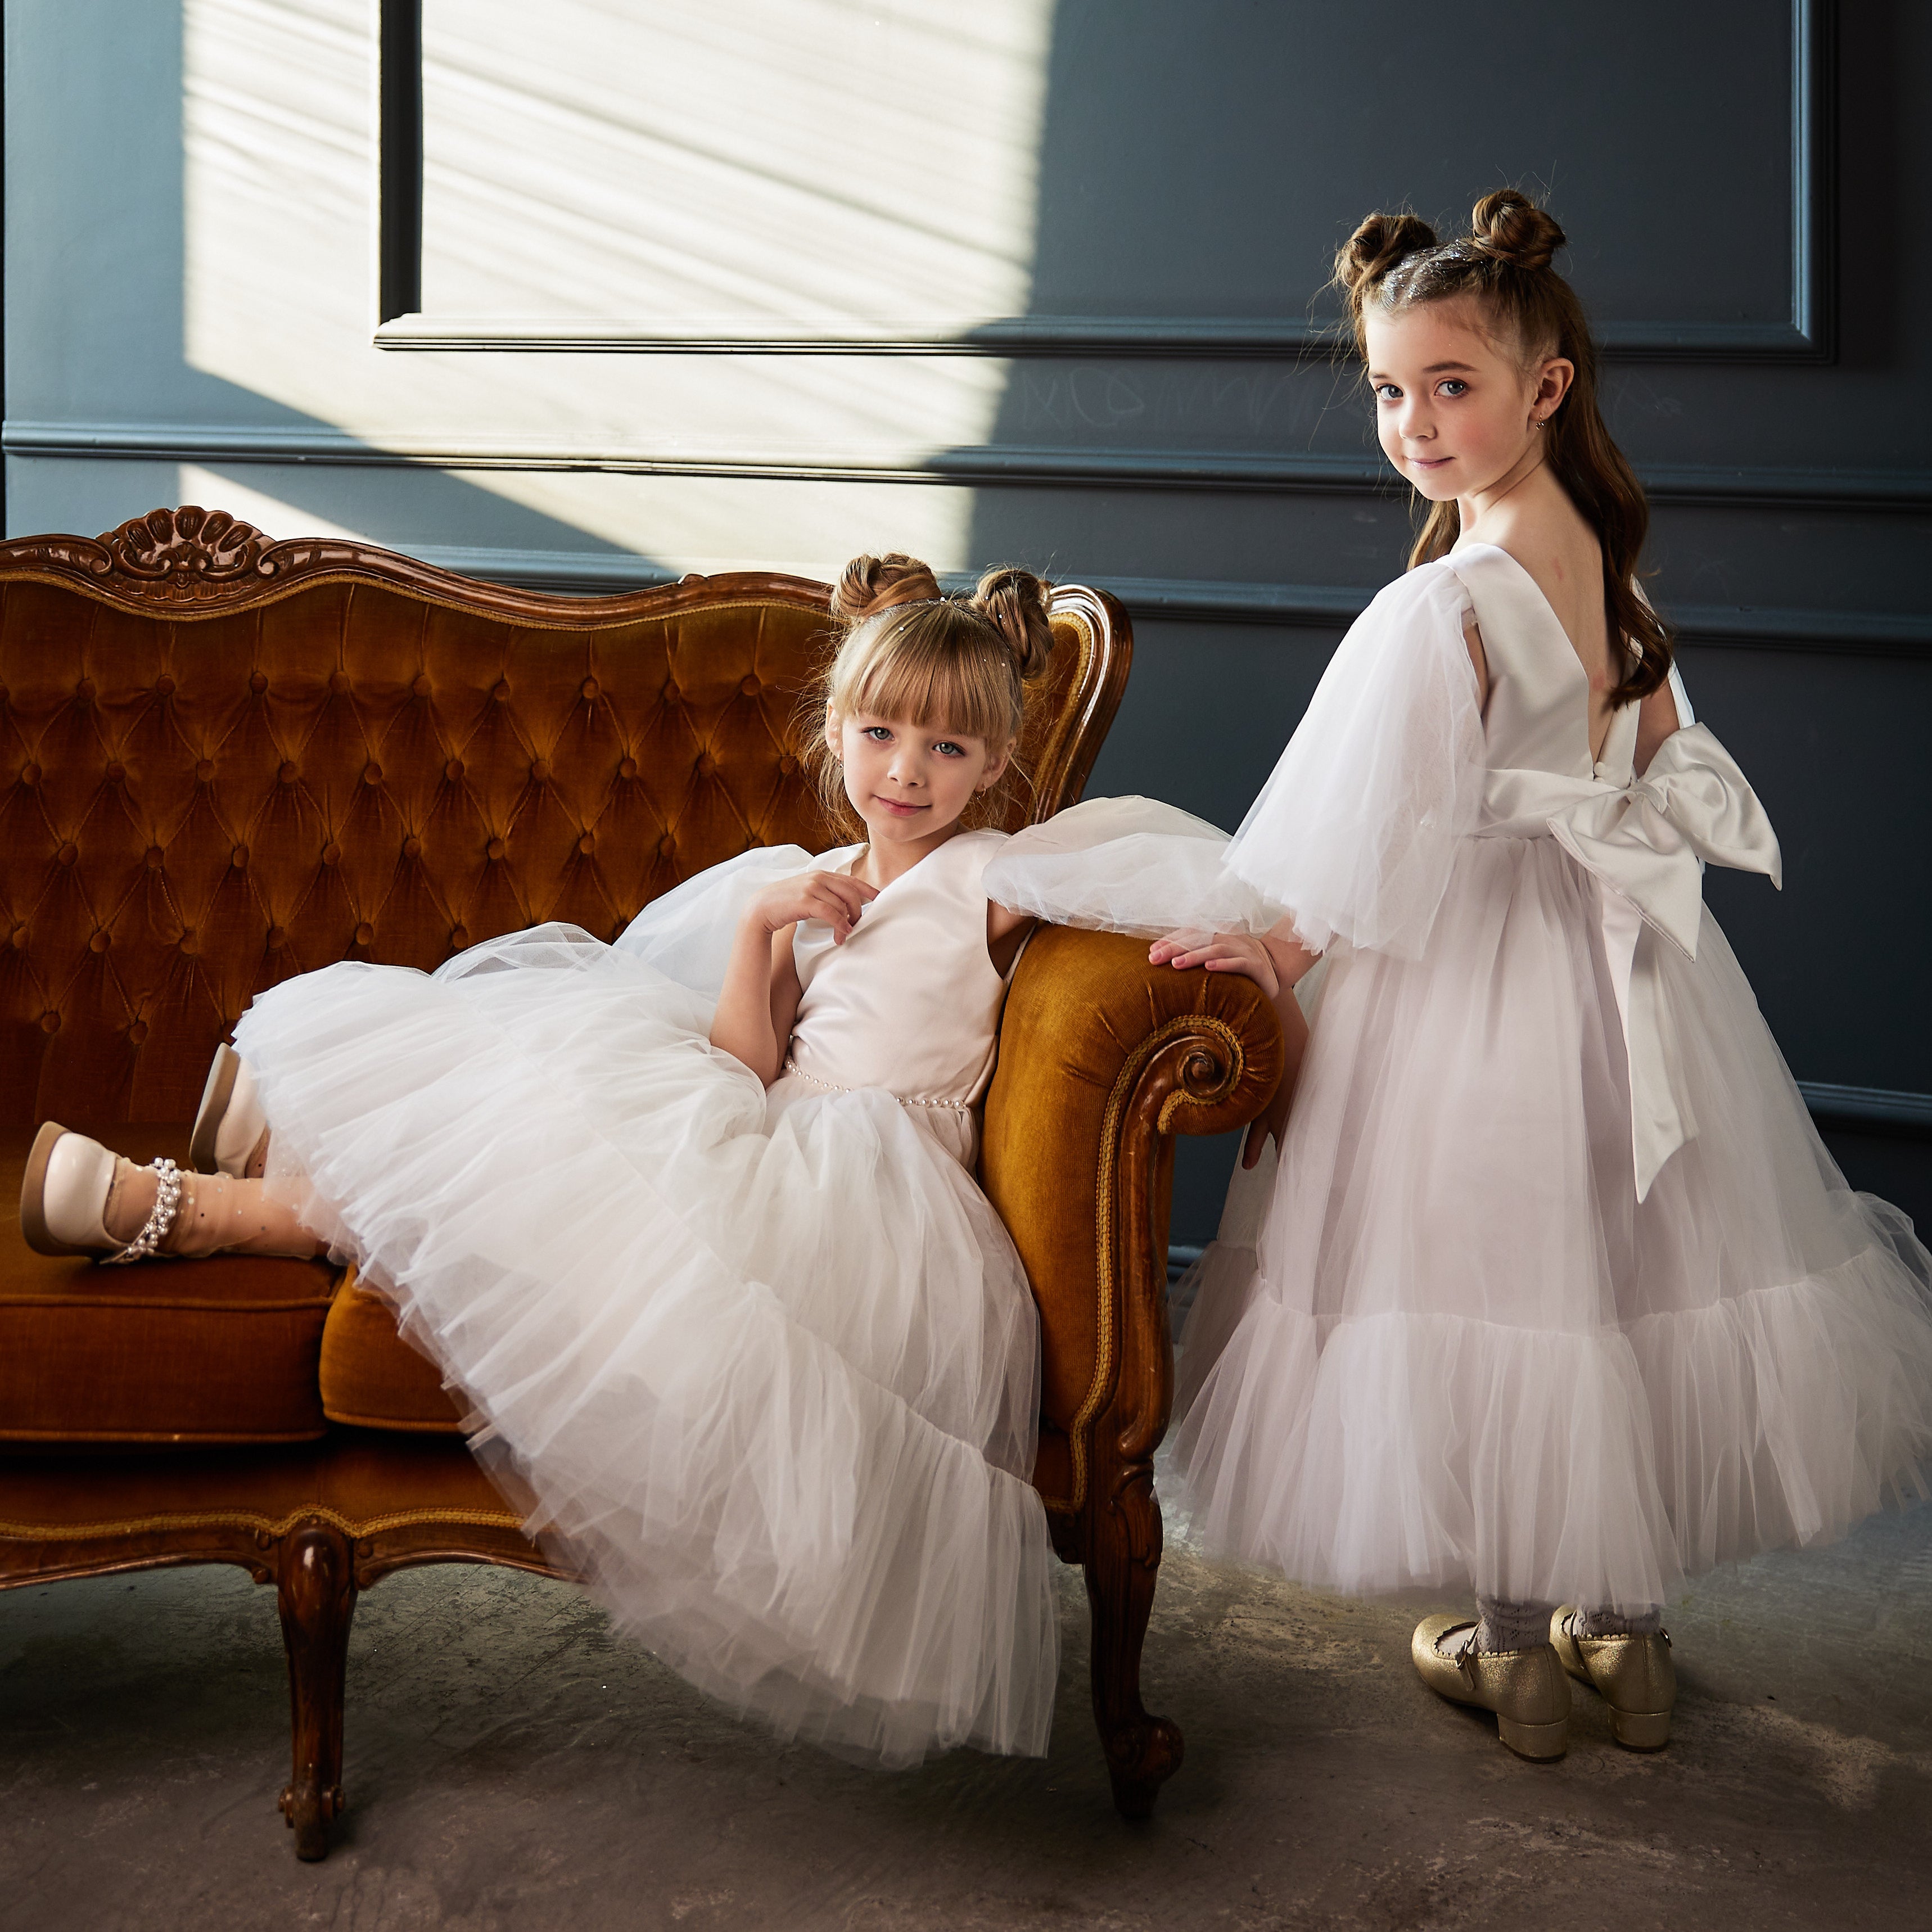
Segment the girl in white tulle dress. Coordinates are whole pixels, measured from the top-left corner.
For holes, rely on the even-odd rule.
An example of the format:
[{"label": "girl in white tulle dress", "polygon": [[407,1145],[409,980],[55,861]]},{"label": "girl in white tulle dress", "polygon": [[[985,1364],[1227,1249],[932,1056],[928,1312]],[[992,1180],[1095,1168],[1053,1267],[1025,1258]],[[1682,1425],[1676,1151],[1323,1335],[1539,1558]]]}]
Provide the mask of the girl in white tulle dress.
[{"label": "girl in white tulle dress", "polygon": [[[1700,887],[1706,862],[1780,876],[1778,842],[1744,776],[1689,706],[1663,627],[1634,590],[1644,502],[1596,412],[1591,346],[1575,298],[1549,265],[1562,232],[1518,196],[1479,204],[1472,237],[1444,244],[1414,218],[1371,218],[1340,258],[1388,455],[1435,508],[1410,572],[1381,593],[1342,642],[1276,770],[1232,844],[1143,836],[1056,857],[1006,854],[987,880],[1002,902],[1052,918],[1144,932],[1193,924],[1154,947],[1154,959],[1248,974],[1277,998],[1294,1072],[1250,1140],[1182,1339],[1174,1464],[1204,1541],[1324,1588],[1472,1586],[1478,1613],[1430,1618],[1415,1632],[1416,1666],[1445,1696],[1496,1711],[1504,1742],[1533,1758],[1562,1754],[1573,1677],[1602,1693],[1621,1742],[1653,1748],[1667,1741],[1675,1681],[1660,1612],[1686,1574],[1771,1546],[1832,1538],[1898,1490],[1921,1495],[1932,1442],[1932,1316],[1926,1252],[1890,1206],[1850,1191],[1822,1146]],[[1084,806],[1054,822],[1068,843]]]},{"label": "girl in white tulle dress", "polygon": [[987,902],[981,875],[1004,835],[961,828],[962,814],[993,815],[1022,721],[1022,687],[1051,649],[1045,586],[1021,572],[990,574],[970,599],[946,601],[924,565],[862,557],[844,573],[833,610],[850,625],[825,687],[827,800],[867,841],[813,857],[796,847],[752,851],[690,881],[647,908],[614,946],[554,925],[475,946],[432,974],[346,962],[286,982],[256,998],[216,1070],[199,1130],[220,1175],[138,1170],[77,1135],[46,1130],[23,1207],[28,1236],[69,1251],[328,1252],[354,1262],[473,1406],[472,1438],[626,1629],[698,1686],[780,1730],[895,1766],[956,1744],[1038,1754],[1047,1742],[1058,1663],[1053,1556],[1032,1472],[1039,1390],[1037,1316],[1013,1244],[974,1181],[976,1106],[990,1078],[1006,983],[1030,922]]}]

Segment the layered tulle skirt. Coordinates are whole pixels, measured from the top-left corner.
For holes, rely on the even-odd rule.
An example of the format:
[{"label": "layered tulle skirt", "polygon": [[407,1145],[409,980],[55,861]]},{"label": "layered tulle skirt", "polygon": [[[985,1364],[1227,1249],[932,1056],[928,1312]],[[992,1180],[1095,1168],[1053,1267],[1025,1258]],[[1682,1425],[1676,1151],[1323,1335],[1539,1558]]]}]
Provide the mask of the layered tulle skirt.
[{"label": "layered tulle skirt", "polygon": [[547,928],[474,949],[434,975],[346,963],[290,982],[258,999],[237,1034],[272,1124],[269,1182],[400,1312],[404,1329],[472,1405],[474,1442],[530,1508],[531,1526],[584,1575],[616,1621],[703,1690],[792,1734],[893,1765],[957,1744],[1037,1754],[1046,1745],[1057,1663],[1052,1554],[1031,1473],[1037,1411],[1037,1318],[1012,1243],[962,1163],[957,1120],[902,1106],[881,1091],[830,1092],[790,1079],[772,1089],[706,1042],[710,1004],[642,961],[566,928]]},{"label": "layered tulle skirt", "polygon": [[1598,885],[1550,838],[1466,840],[1425,954],[1414,962],[1339,947],[1331,954],[1281,1156],[1235,1180],[1220,1238],[1199,1264],[1181,1352],[1174,1466],[1202,1540],[1318,1586],[1351,1592],[1455,1584],[1504,1598],[1635,1607],[1666,1602],[1684,1574],[1768,1546],[1828,1540],[1898,1492],[1922,1495],[1932,1448],[1932,1300],[1927,1253],[1895,1209],[1850,1190],[1820,1142],[1725,938],[1707,910],[1695,963],[1662,947],[1663,1001],[1697,1130],[1636,1199],[1626,1053],[1600,926]]}]

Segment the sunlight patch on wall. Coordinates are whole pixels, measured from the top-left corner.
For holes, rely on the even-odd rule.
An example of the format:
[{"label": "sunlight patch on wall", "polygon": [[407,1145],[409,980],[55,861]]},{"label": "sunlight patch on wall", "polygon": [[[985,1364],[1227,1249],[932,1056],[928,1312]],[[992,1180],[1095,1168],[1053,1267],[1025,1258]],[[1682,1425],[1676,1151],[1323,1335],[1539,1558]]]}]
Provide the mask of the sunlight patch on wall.
[{"label": "sunlight patch on wall", "polygon": [[[896,0],[863,9],[837,0],[764,0],[728,10],[677,0],[557,0],[539,10],[495,0],[427,0],[424,298],[478,310],[643,314],[722,305],[742,317],[1025,309],[1033,246],[1034,192],[1052,0]],[[368,0],[184,0],[184,340],[193,365],[260,395],[262,427],[328,424],[379,448],[485,444],[736,460],[956,448],[986,441],[1006,383],[1004,363],[972,358],[384,352],[374,347],[373,8]],[[822,570],[845,556],[855,486],[797,482],[758,486],[601,473],[468,470],[467,482],[656,560]],[[943,569],[969,564],[970,490],[898,485],[862,540],[920,548]]]}]

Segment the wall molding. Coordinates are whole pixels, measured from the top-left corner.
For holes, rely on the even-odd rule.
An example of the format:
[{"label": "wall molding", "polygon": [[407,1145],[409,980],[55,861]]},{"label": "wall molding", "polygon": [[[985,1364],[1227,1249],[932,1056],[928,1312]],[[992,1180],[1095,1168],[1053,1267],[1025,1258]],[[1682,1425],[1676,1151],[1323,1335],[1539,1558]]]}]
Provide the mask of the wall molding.
[{"label": "wall molding", "polygon": [[1802,1081],[1796,1083],[1814,1120],[1836,1126],[1904,1138],[1932,1138],[1932,1094]]},{"label": "wall molding", "polygon": [[[1211,490],[1232,494],[1406,496],[1405,488],[1379,458],[1354,454],[1154,448],[1070,448],[1013,444],[939,450],[873,446],[788,454],[457,436],[391,437],[379,446],[338,428],[16,420],[4,424],[4,448],[14,455],[432,468],[453,470],[584,471],[779,480],[1123,490]],[[1932,470],[1664,464],[1640,466],[1640,474],[1653,503],[1664,506],[1744,507],[1768,504],[1816,511],[1932,512]]]},{"label": "wall molding", "polygon": [[[718,320],[698,317],[484,318],[404,311],[420,300],[423,154],[420,0],[380,0],[375,178],[379,293],[374,343],[382,350],[482,352],[885,355],[1011,357],[1115,356],[1330,360],[1350,352],[1337,323],[1306,316],[1128,317],[1094,314],[811,321]],[[1613,362],[1826,362],[1833,358],[1835,0],[1790,0],[1790,288],[1787,316],[1773,322],[1610,322],[1597,331],[1600,351]]]}]

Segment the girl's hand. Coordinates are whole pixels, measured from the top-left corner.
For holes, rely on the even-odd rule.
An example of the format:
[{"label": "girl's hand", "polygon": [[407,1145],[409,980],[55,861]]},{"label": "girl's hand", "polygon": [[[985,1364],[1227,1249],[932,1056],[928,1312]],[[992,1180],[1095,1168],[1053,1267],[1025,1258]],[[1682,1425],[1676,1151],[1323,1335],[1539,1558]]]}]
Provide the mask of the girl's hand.
[{"label": "girl's hand", "polygon": [[1150,946],[1150,964],[1169,963],[1180,970],[1200,965],[1209,971],[1238,973],[1253,980],[1271,1002],[1276,1000],[1282,988],[1274,958],[1262,939],[1241,935],[1205,935],[1197,931],[1182,930],[1166,935]]},{"label": "girl's hand", "polygon": [[769,934],[801,921],[816,921],[832,926],[836,943],[842,944],[854,928],[866,904],[878,896],[878,888],[845,874],[818,871],[776,882],[758,894],[747,909],[746,919],[756,920]]}]

